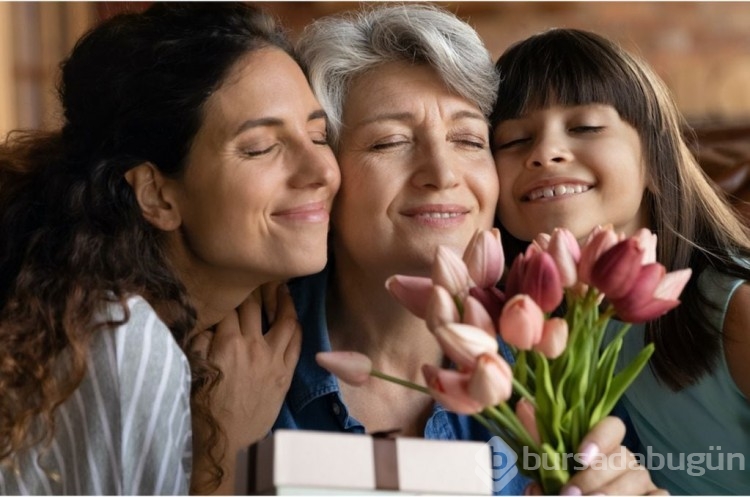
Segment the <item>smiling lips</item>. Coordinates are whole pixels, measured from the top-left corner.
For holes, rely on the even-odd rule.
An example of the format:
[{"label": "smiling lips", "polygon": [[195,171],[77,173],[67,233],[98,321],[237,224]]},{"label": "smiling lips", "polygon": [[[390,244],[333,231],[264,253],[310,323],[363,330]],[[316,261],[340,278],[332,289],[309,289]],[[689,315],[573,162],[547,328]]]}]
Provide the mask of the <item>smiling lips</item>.
[{"label": "smiling lips", "polygon": [[582,193],[588,191],[592,186],[581,184],[559,184],[538,188],[533,190],[523,197],[523,200],[530,201],[541,199],[546,199],[565,196],[569,196]]},{"label": "smiling lips", "polygon": [[465,207],[460,205],[432,204],[428,204],[405,210],[403,214],[427,225],[438,225],[443,226],[452,224],[463,221],[464,217],[471,211]]},{"label": "smiling lips", "polygon": [[319,222],[327,222],[329,218],[329,213],[328,204],[322,201],[320,202],[314,202],[301,205],[275,212],[272,214],[274,217],[291,221],[308,222],[316,223]]}]

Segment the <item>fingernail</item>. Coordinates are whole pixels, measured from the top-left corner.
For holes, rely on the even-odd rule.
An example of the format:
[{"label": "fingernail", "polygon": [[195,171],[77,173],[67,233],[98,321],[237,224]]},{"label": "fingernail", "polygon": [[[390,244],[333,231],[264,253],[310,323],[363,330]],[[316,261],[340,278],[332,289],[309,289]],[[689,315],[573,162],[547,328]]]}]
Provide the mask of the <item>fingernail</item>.
[{"label": "fingernail", "polygon": [[595,457],[600,453],[600,449],[596,443],[588,443],[582,447],[579,456],[579,460],[583,465],[588,466],[592,463]]},{"label": "fingernail", "polygon": [[582,492],[580,488],[574,485],[567,485],[569,486],[564,486],[561,490],[560,495],[565,496],[581,496]]}]

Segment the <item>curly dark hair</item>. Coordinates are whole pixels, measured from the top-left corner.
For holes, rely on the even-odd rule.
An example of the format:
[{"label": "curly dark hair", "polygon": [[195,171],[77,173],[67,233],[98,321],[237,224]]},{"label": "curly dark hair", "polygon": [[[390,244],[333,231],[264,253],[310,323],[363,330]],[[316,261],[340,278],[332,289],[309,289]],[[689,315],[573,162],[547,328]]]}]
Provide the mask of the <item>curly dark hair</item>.
[{"label": "curly dark hair", "polygon": [[[141,13],[124,13],[100,24],[82,37],[64,63],[58,90],[64,113],[63,129],[54,132],[14,131],[0,147],[0,397],[0,461],[7,460],[12,453],[52,438],[55,430],[54,410],[75,391],[85,374],[89,341],[98,332],[116,327],[121,322],[92,322],[103,305],[120,304],[127,322],[126,297],[141,294],[159,313],[185,351],[190,332],[197,323],[196,313],[166,254],[164,233],[145,221],[133,191],[123,176],[129,169],[148,161],[170,178],[181,176],[193,139],[203,121],[204,103],[221,85],[229,70],[244,54],[271,45],[293,55],[287,39],[272,17],[244,3],[158,3]],[[207,393],[222,375],[214,366],[196,357],[190,357],[193,380],[193,414],[213,427],[212,448],[220,446],[222,433],[206,405]],[[222,475],[218,463],[222,455],[210,450],[218,482]]]}]

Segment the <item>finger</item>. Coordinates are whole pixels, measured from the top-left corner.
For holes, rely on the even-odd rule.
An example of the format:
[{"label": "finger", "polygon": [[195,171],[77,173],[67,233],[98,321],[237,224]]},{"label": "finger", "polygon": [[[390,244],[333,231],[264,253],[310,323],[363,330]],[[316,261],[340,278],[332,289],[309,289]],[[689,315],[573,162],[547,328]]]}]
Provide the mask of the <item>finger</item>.
[{"label": "finger", "polygon": [[[290,345],[294,347],[293,341],[296,335],[301,335],[296,312],[291,296],[286,288],[286,285],[281,285],[277,294],[279,304],[277,318],[265,338],[269,346],[281,354],[285,354]],[[297,341],[302,337],[296,337]],[[294,353],[293,349],[290,354]]]},{"label": "finger", "polygon": [[[593,493],[603,493],[603,488],[621,476],[622,473],[617,471],[608,462],[607,457],[625,447],[619,446],[625,434],[625,425],[620,419],[613,416],[609,416],[598,423],[583,439],[574,458],[579,469],[584,469],[575,474],[564,488],[564,493],[568,495],[574,495],[580,492],[584,494]],[[627,454],[622,453],[619,460],[621,465]],[[594,464],[593,468],[589,467]]]},{"label": "finger", "polygon": [[[614,470],[608,472],[613,476],[604,483],[590,486],[584,483],[579,486],[584,494],[625,495],[645,495],[658,490],[653,483],[647,470],[641,466],[633,459],[627,465],[628,469]],[[591,468],[585,471],[592,471]],[[594,471],[600,473],[602,471]]]},{"label": "finger", "polygon": [[531,482],[525,487],[524,491],[524,495],[529,496],[539,496],[544,495],[542,488],[537,482]]},{"label": "finger", "polygon": [[618,450],[624,438],[626,429],[622,420],[614,416],[608,416],[595,425],[583,439],[578,449],[579,453],[580,461],[584,466],[588,466],[596,455],[603,453],[608,454]]},{"label": "finger", "polygon": [[241,303],[237,310],[239,317],[239,327],[240,331],[244,337],[253,337],[258,338],[262,337],[262,314],[261,301],[262,299],[260,290],[256,290]]},{"label": "finger", "polygon": [[220,354],[227,347],[232,347],[236,339],[241,336],[240,326],[238,314],[236,310],[232,310],[216,325],[211,347],[209,351],[209,357],[214,357],[216,354]]},{"label": "finger", "polygon": [[288,366],[295,367],[300,356],[302,345],[302,332],[300,323],[296,321],[292,336],[284,352],[284,363]]},{"label": "finger", "polygon": [[192,338],[189,347],[190,352],[196,356],[205,359],[208,357],[212,341],[213,335],[211,331],[206,330],[198,334]]},{"label": "finger", "polygon": [[277,318],[281,319],[284,318],[289,318],[297,320],[297,314],[292,297],[286,284],[282,284],[277,287],[276,301],[277,303],[276,309],[277,313]]},{"label": "finger", "polygon": [[275,322],[278,305],[278,298],[277,293],[283,282],[271,282],[273,283],[268,283],[261,286],[261,292],[263,308],[270,323]]}]

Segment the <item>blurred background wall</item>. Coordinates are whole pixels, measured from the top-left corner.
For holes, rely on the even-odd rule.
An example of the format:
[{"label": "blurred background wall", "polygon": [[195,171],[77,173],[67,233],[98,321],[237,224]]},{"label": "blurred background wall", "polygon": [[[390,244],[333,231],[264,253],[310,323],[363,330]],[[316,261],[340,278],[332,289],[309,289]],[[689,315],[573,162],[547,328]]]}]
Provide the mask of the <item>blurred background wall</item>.
[{"label": "blurred background wall", "polygon": [[[477,29],[495,58],[512,42],[549,27],[575,27],[593,30],[614,38],[649,61],[670,86],[683,112],[693,123],[750,123],[750,2],[542,2],[435,2],[462,17]],[[59,115],[54,90],[59,63],[69,51],[80,34],[100,20],[126,10],[141,10],[150,4],[143,2],[0,2],[0,134],[17,127],[52,127],[58,125]],[[291,29],[292,38],[313,18],[361,7],[360,2],[257,2],[275,14]]]}]

